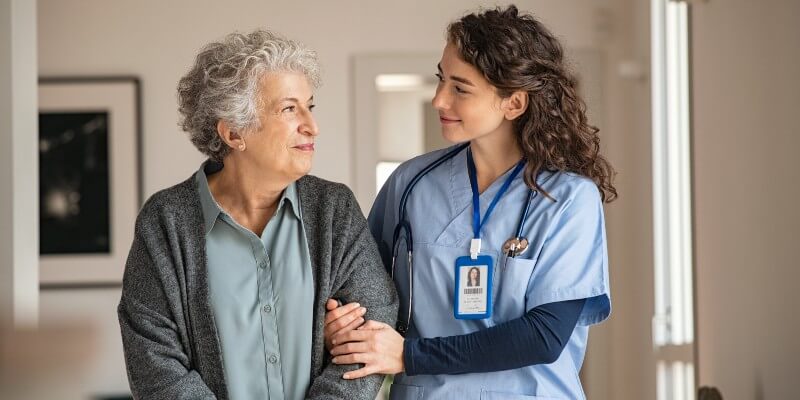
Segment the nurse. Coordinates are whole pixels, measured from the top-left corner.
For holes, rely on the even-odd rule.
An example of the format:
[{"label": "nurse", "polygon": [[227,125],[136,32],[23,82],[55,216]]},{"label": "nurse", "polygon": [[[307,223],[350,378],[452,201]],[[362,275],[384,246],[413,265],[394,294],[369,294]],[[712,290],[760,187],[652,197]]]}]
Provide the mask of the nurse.
[{"label": "nurse", "polygon": [[444,138],[458,145],[420,156],[401,165],[382,188],[369,215],[370,228],[398,289],[401,305],[397,330],[383,323],[362,320],[363,309],[351,304],[337,308],[329,301],[325,334],[335,364],[363,364],[362,368],[343,375],[346,380],[377,373],[396,373],[390,394],[391,399],[585,399],[578,376],[583,361],[590,326],[606,319],[611,312],[603,204],[616,198],[611,164],[599,154],[598,129],[588,124],[582,99],[578,96],[575,77],[568,70],[560,43],[539,21],[512,6],[467,15],[450,25],[437,74],[439,82],[433,104],[438,109]]}]

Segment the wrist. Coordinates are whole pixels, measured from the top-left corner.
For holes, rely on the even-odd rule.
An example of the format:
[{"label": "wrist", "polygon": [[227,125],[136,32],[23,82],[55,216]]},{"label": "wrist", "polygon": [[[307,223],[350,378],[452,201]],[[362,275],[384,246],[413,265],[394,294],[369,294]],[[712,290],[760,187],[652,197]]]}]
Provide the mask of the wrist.
[{"label": "wrist", "polygon": [[404,373],[405,371],[405,360],[406,342],[404,338],[401,344],[401,350],[399,359],[400,363],[399,373]]},{"label": "wrist", "polygon": [[414,349],[417,339],[409,338],[404,338],[403,344],[402,365],[402,372],[408,375],[414,375],[414,363],[413,361]]}]

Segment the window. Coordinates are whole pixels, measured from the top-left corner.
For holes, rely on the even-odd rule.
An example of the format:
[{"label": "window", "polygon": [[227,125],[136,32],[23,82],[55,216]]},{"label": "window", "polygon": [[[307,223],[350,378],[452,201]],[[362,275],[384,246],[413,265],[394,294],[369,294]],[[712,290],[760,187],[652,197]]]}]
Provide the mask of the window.
[{"label": "window", "polygon": [[376,193],[380,192],[380,191],[384,184],[388,179],[394,171],[401,163],[397,162],[382,161],[377,163],[376,170]]},{"label": "window", "polygon": [[653,159],[655,306],[653,322],[653,341],[657,362],[658,400],[694,400],[694,334],[691,176],[689,65],[689,45],[688,6],[685,2],[668,0],[651,0]]}]

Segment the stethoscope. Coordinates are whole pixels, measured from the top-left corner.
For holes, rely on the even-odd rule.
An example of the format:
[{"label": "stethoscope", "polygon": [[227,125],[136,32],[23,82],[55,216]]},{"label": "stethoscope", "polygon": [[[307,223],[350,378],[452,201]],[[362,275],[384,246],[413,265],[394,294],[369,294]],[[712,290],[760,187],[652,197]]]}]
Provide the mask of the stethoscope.
[{"label": "stethoscope", "polygon": [[[391,275],[393,280],[401,233],[406,244],[409,282],[408,311],[405,323],[399,321],[398,330],[402,335],[406,333],[411,321],[412,313],[413,289],[413,236],[410,222],[407,218],[407,204],[408,198],[413,189],[422,178],[433,170],[454,157],[469,146],[469,142],[458,146],[427,165],[416,174],[407,185],[401,197],[398,216],[399,221],[394,230],[393,237],[393,245],[391,265]],[[530,204],[536,192],[529,188],[527,199],[521,214],[514,237],[507,240],[502,247],[503,253],[509,258],[513,258],[528,250],[529,241],[521,235],[530,210]]]}]

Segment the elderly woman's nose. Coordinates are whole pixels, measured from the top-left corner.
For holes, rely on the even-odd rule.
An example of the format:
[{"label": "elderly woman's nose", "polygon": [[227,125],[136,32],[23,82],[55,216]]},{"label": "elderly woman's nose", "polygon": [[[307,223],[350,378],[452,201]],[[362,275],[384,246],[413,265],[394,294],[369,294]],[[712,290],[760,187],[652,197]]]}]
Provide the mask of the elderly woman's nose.
[{"label": "elderly woman's nose", "polygon": [[313,136],[317,136],[319,133],[319,128],[313,115],[310,111],[305,114],[305,120],[301,127],[301,132],[307,135]]}]

